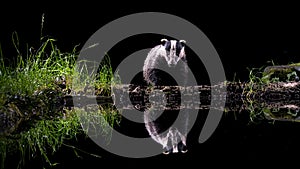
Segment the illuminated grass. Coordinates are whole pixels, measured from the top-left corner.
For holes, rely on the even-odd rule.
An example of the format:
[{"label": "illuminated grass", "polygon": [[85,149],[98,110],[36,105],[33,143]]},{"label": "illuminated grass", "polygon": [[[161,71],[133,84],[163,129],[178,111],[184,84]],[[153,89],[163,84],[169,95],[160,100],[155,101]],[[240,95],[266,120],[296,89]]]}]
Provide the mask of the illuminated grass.
[{"label": "illuminated grass", "polygon": [[69,90],[76,93],[83,89],[79,87],[83,85],[72,86],[73,79],[84,78],[80,83],[84,83],[88,82],[92,87],[92,93],[97,87],[97,94],[102,95],[109,95],[112,84],[118,83],[118,79],[114,78],[109,58],[106,56],[97,73],[94,77],[90,77],[82,72],[75,71],[75,65],[78,54],[76,47],[70,52],[61,52],[55,44],[55,39],[44,39],[40,47],[35,51],[29,48],[24,56],[19,49],[19,42],[17,34],[13,33],[13,42],[18,54],[17,58],[13,65],[7,63],[3,56],[0,48],[0,126],[6,127],[7,120],[16,119],[24,125],[18,126],[16,122],[12,121],[15,125],[9,128],[2,134],[0,128],[0,167],[5,169],[5,162],[8,157],[19,154],[19,158],[14,160],[18,163],[18,167],[22,168],[25,163],[36,157],[40,157],[50,166],[56,165],[55,161],[53,162],[49,159],[49,155],[54,155],[62,145],[76,150],[76,145],[68,145],[64,143],[66,140],[75,139],[79,135],[86,135],[81,125],[82,121],[77,117],[87,117],[89,124],[100,126],[104,129],[102,134],[106,136],[108,143],[111,138],[111,133],[108,127],[119,123],[120,119],[120,113],[112,107],[100,107],[93,109],[89,115],[85,110],[77,109],[68,110],[64,108],[57,108],[55,99],[60,98],[69,93]]},{"label": "illuminated grass", "polygon": [[[55,39],[47,39],[38,50],[32,53],[29,53],[24,57],[19,51],[19,55],[17,56],[17,60],[13,66],[5,66],[4,59],[1,59],[0,76],[0,91],[7,93],[25,95],[32,95],[37,90],[45,88],[51,89],[55,88],[55,78],[63,76],[68,76],[72,74],[75,61],[76,61],[76,48],[70,53],[61,53],[59,49],[54,45]],[[16,50],[18,45],[15,44]],[[50,52],[46,51],[50,50]]]}]

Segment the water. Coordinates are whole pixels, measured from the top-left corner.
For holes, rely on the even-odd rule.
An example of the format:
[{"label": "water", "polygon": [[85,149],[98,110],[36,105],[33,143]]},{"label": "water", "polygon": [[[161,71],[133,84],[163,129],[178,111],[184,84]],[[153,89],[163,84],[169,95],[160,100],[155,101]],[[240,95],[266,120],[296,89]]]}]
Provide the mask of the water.
[{"label": "water", "polygon": [[[157,156],[144,159],[130,159],[112,155],[108,153],[101,162],[109,163],[115,160],[119,161],[125,166],[139,165],[142,166],[146,164],[155,167],[157,162],[165,162],[162,166],[170,166],[174,167],[181,164],[186,165],[196,165],[201,166],[205,164],[215,166],[216,163],[221,163],[225,166],[235,166],[240,163],[250,163],[254,165],[260,163],[268,165],[272,165],[277,161],[291,161],[299,159],[292,154],[300,150],[298,145],[300,138],[298,134],[300,127],[299,122],[294,122],[297,118],[297,114],[299,107],[290,106],[299,104],[296,98],[289,100],[281,100],[276,97],[262,100],[254,106],[256,114],[262,110],[262,117],[253,118],[251,122],[250,114],[252,109],[249,105],[243,105],[241,101],[242,97],[228,97],[232,99],[227,100],[227,105],[228,111],[224,113],[218,127],[211,137],[203,144],[198,143],[199,135],[208,113],[208,109],[199,109],[198,115],[196,123],[188,135],[188,145],[189,151],[185,154],[171,154],[166,156],[162,154]],[[123,120],[117,130],[130,136],[143,137],[147,136],[144,125],[137,124],[133,123],[128,120]],[[282,94],[283,99],[292,95],[288,94]],[[286,115],[284,118],[280,115]],[[213,163],[209,162],[213,159]],[[94,162],[97,163],[96,159]]]},{"label": "water", "polygon": [[[83,158],[77,158],[72,149],[63,147],[56,152],[54,156],[50,156],[52,160],[59,163],[58,168],[69,168],[73,167],[80,168],[100,168],[97,166],[107,165],[111,167],[125,167],[138,168],[146,166],[155,168],[158,164],[162,167],[195,166],[200,166],[204,167],[204,165],[214,166],[221,164],[225,167],[238,167],[241,165],[266,165],[271,166],[279,162],[287,166],[293,161],[297,161],[298,157],[294,154],[299,151],[299,143],[300,139],[298,135],[300,127],[298,123],[283,122],[267,123],[249,124],[248,116],[247,112],[241,112],[235,115],[230,111],[228,115],[224,115],[217,129],[210,139],[201,145],[197,141],[201,127],[205,119],[205,115],[206,111],[200,111],[201,115],[197,120],[197,124],[189,134],[189,153],[181,154],[160,155],[148,158],[140,159],[134,159],[117,156],[103,150],[87,138],[79,137],[77,141],[73,141],[67,142],[88,152],[97,154],[103,156],[100,159],[83,153],[78,151],[78,154]],[[26,168],[41,168],[42,164],[38,157],[27,163]],[[124,127],[129,127],[124,120],[121,124]]]},{"label": "water", "polygon": [[[75,165],[78,166],[107,164],[113,167],[119,164],[124,166],[139,165],[147,165],[155,167],[157,162],[163,161],[168,166],[174,166],[178,163],[185,164],[206,165],[215,165],[210,163],[210,159],[231,165],[231,161],[235,162],[254,163],[263,162],[261,163],[268,164],[278,160],[285,161],[298,160],[293,154],[300,150],[298,145],[300,138],[298,137],[299,125],[299,89],[300,83],[293,79],[288,79],[293,81],[287,82],[271,83],[254,87],[254,92],[250,93],[245,91],[247,83],[227,83],[227,94],[221,93],[215,97],[210,97],[212,88],[216,89],[224,87],[223,82],[215,86],[204,85],[183,87],[174,86],[170,88],[160,86],[155,90],[163,90],[168,103],[165,108],[155,102],[159,100],[160,96],[147,87],[135,90],[137,86],[133,85],[116,88],[119,91],[117,96],[122,96],[129,92],[130,98],[116,97],[115,101],[108,97],[100,97],[96,98],[99,105],[110,103],[114,103],[123,109],[129,110],[134,109],[141,110],[140,116],[143,117],[142,111],[152,105],[156,105],[157,110],[162,109],[167,109],[178,110],[183,108],[189,110],[198,110],[198,117],[187,137],[188,152],[184,154],[180,153],[166,155],[162,154],[152,157],[141,159],[132,159],[115,155],[105,151],[88,138],[80,136],[75,140],[70,140],[65,143],[76,147],[75,149],[67,146],[63,146],[53,155],[49,155],[51,161],[59,163],[58,167],[63,167],[68,168]],[[209,109],[221,109],[220,105],[216,104],[210,105],[212,99],[223,101],[226,99],[225,112],[216,130],[210,138],[204,143],[200,144],[198,141],[199,136],[207,116]],[[61,98],[54,94],[50,104],[51,110],[56,108],[60,109],[64,106],[84,107],[88,103],[88,99],[96,99],[90,96],[78,96]],[[128,136],[141,137],[149,137],[144,124],[137,124],[123,118],[119,126],[115,126],[115,129]],[[39,168],[46,165],[42,158],[37,156],[26,162],[25,168]],[[12,104],[8,111],[13,119],[31,118],[37,115],[33,113],[28,116],[23,117]],[[18,158],[17,155],[9,157],[7,166],[15,166],[14,160]],[[72,99],[77,99],[86,100],[80,105],[76,105],[72,104]],[[178,92],[179,88],[183,91],[184,99],[178,98]],[[19,127],[8,122],[8,130],[14,127]],[[173,140],[178,139],[177,131],[175,130]],[[1,114],[1,121],[5,121],[8,118]],[[13,98],[14,102],[18,102],[19,97]],[[26,104],[30,98],[22,99]],[[102,156],[102,158],[95,157],[93,154]],[[2,131],[6,132],[5,127],[2,127]],[[77,158],[76,153],[83,157]],[[60,104],[55,103],[56,99]],[[118,164],[113,162],[118,160]]]}]

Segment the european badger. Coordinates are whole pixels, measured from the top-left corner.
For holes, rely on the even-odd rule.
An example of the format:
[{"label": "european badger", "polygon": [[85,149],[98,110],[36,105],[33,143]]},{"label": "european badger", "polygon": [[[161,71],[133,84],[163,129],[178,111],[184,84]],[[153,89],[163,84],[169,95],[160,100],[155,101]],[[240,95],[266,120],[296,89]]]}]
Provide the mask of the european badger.
[{"label": "european badger", "polygon": [[[186,59],[185,48],[185,40],[176,41],[178,40],[173,40],[161,39],[161,45],[156,46],[150,50],[144,63],[143,70],[143,76],[146,82],[154,86],[169,85],[179,85],[183,86],[187,84],[188,67]],[[177,117],[176,113],[172,110],[161,116],[160,117],[160,113],[154,110],[149,109],[144,111],[144,120],[146,128],[150,136],[157,142],[162,145],[164,150],[163,152],[164,154],[175,153],[179,152],[183,153],[187,152],[186,142],[187,138],[188,116],[188,112],[182,112],[184,113],[181,117]],[[180,122],[172,125],[166,126],[166,123],[170,122],[170,120],[174,120],[174,114],[176,115],[175,119],[179,118]]]}]

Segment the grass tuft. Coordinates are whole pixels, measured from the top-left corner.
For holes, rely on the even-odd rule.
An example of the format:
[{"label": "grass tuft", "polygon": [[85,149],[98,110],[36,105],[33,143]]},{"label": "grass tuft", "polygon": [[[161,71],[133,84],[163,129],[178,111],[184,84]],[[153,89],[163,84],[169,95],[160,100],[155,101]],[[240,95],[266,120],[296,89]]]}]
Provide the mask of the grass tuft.
[{"label": "grass tuft", "polygon": [[78,86],[72,86],[74,80],[79,78],[93,87],[94,93],[96,87],[97,91],[93,94],[109,95],[111,86],[119,81],[114,76],[108,55],[99,67],[98,73],[94,77],[90,77],[83,71],[79,73],[75,70],[75,64],[78,57],[77,46],[70,52],[61,52],[55,44],[56,40],[52,38],[40,38],[43,42],[37,50],[29,48],[24,56],[20,50],[18,34],[15,31],[12,35],[13,44],[17,52],[16,62],[12,65],[6,65],[2,53],[1,44],[0,47],[0,138],[0,167],[5,168],[4,163],[9,156],[13,157],[19,153],[19,162],[18,167],[22,168],[31,158],[40,157],[51,166],[57,165],[50,160],[49,155],[53,155],[62,146],[66,146],[75,150],[77,146],[64,144],[65,140],[75,139],[80,134],[85,134],[86,130],[82,128],[82,121],[77,117],[88,117],[90,125],[99,125],[104,129],[102,134],[106,136],[109,142],[111,136],[109,127],[119,123],[120,119],[120,113],[112,107],[108,106],[90,110],[88,115],[86,110],[74,109],[67,110],[60,105],[57,105],[61,98],[71,92],[67,91],[77,92],[83,89]]}]

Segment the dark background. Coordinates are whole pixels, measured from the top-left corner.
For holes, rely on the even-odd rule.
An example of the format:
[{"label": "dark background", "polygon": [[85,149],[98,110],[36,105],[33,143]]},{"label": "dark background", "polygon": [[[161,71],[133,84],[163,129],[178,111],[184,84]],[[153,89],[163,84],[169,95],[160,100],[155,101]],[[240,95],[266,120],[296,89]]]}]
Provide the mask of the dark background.
[{"label": "dark background", "polygon": [[[13,48],[11,37],[13,30],[18,33],[21,47],[23,47],[25,52],[26,44],[38,48],[39,44],[42,14],[45,14],[44,30],[43,35],[47,35],[56,39],[59,48],[64,51],[70,51],[78,44],[83,45],[90,36],[102,26],[115,19],[133,13],[150,11],[170,13],[186,19],[200,28],[207,36],[215,47],[221,58],[227,74],[227,78],[232,78],[233,73],[237,73],[238,77],[244,77],[248,72],[247,67],[259,67],[271,60],[278,64],[284,64],[297,61],[299,36],[300,37],[298,20],[299,12],[294,4],[282,3],[274,4],[252,3],[238,4],[234,3],[228,4],[223,3],[209,4],[173,3],[156,1],[152,1],[148,3],[125,3],[113,2],[105,4],[97,4],[87,1],[69,4],[54,3],[54,1],[42,4],[30,3],[19,3],[20,7],[10,3],[6,4],[1,4],[1,27],[0,42],[3,49],[4,56],[10,58],[15,56],[16,52]],[[140,44],[150,47],[157,44],[157,39],[154,40],[150,39],[142,39],[138,42],[127,46],[130,48],[139,48]],[[233,66],[232,61],[236,61]]]},{"label": "dark background", "polygon": [[[237,3],[225,4],[216,3],[208,4],[201,3],[197,4],[183,1],[174,2],[158,1],[131,3],[112,2],[107,4],[84,1],[61,4],[61,2],[45,1],[44,4],[29,3],[7,4],[1,4],[0,17],[0,41],[4,57],[10,59],[14,58],[16,54],[12,44],[11,37],[13,31],[17,31],[24,52],[27,44],[38,49],[39,44],[41,17],[45,13],[44,34],[57,39],[57,45],[63,51],[71,51],[75,45],[83,45],[93,33],[107,23],[122,16],[138,12],[144,12],[149,11],[170,13],[186,19],[200,28],[212,42],[222,60],[228,81],[232,80],[236,72],[236,79],[243,81],[248,79],[248,68],[260,67],[265,65],[272,60],[277,64],[286,64],[292,62],[299,62],[300,54],[299,41],[300,37],[299,20],[300,12],[295,4],[281,3],[274,4],[250,3],[241,4]],[[274,123],[248,124],[249,120],[247,114],[237,113],[238,120],[234,120],[233,114],[224,116],[217,130],[209,140],[202,144],[196,143],[201,127],[192,129],[191,136],[191,147],[189,153],[185,155],[160,156],[144,159],[129,159],[115,156],[102,150],[88,140],[82,141],[86,144],[82,147],[104,156],[102,160],[88,156],[84,159],[76,159],[68,149],[62,149],[57,157],[52,157],[62,163],[60,167],[69,168],[73,164],[79,166],[107,164],[111,167],[119,166],[128,167],[143,167],[147,166],[158,167],[162,164],[165,167],[173,167],[184,165],[201,167],[206,164],[211,165],[233,166],[238,167],[240,163],[256,166],[260,163],[273,165],[278,163],[287,165],[300,158],[293,154],[299,152],[299,145],[300,141],[299,134],[300,125],[296,123]],[[136,38],[137,42],[127,44],[129,50],[146,46],[151,47],[156,44],[157,39]],[[205,114],[197,120],[202,124],[205,119]]]}]

